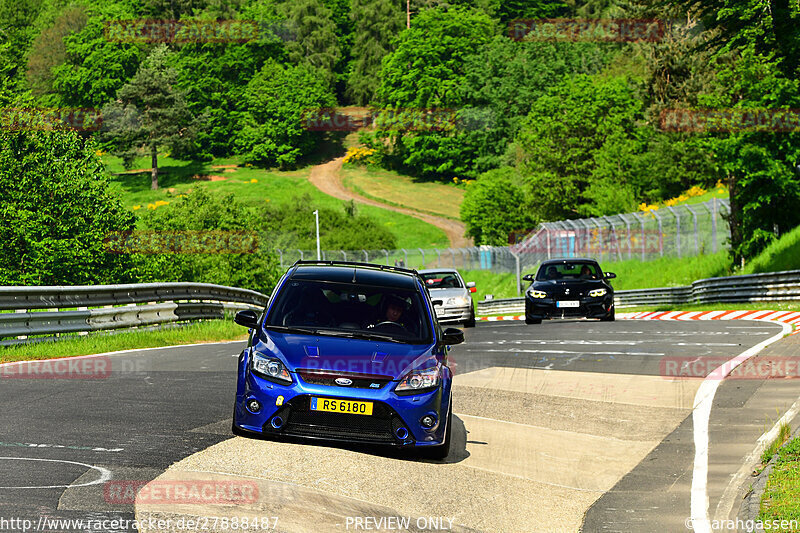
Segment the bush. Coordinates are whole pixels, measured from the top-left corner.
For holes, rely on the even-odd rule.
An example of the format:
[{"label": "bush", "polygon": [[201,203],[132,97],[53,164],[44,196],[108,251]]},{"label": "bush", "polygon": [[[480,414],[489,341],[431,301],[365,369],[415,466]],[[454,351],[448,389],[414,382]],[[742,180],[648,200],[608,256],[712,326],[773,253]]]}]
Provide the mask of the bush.
[{"label": "bush", "polygon": [[276,248],[316,249],[316,232],[313,211],[318,209],[320,222],[320,240],[322,249],[330,250],[381,249],[393,249],[397,247],[396,237],[388,230],[368,216],[358,214],[355,204],[351,201],[342,211],[313,205],[311,198],[306,195],[286,204],[277,206],[266,206],[259,208],[256,218],[264,239]]},{"label": "bush", "polygon": [[[141,281],[150,282],[186,281],[212,283],[269,292],[281,275],[276,257],[270,248],[270,243],[259,240],[258,249],[253,253],[190,253],[136,254],[138,265],[138,275]],[[140,227],[145,230],[168,231],[215,231],[256,232],[258,220],[251,210],[240,203],[231,195],[212,197],[202,188],[166,208],[150,211],[142,217]]]},{"label": "bush", "polygon": [[54,285],[120,283],[134,281],[130,257],[109,253],[105,250],[103,242],[109,232],[130,230],[134,225],[135,216],[123,208],[120,201],[108,188],[103,167],[95,153],[96,147],[91,143],[84,144],[74,132],[58,131],[34,131],[0,132],[0,227],[0,285]]}]

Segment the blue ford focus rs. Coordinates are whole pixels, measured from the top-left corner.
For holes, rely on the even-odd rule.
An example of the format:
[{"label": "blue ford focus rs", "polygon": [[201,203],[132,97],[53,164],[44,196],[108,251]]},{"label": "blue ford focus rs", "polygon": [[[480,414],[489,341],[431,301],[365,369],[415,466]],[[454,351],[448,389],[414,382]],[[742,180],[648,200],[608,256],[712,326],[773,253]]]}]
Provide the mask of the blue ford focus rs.
[{"label": "blue ford focus rs", "polygon": [[248,347],[240,354],[233,431],[236,435],[286,436],[413,448],[432,458],[445,458],[449,452],[452,414],[451,372],[447,365],[448,346],[463,342],[463,331],[451,327],[443,331],[436,320],[432,302],[423,280],[414,270],[361,263],[297,261],[278,283],[264,312],[239,311],[235,322],[251,329]]}]

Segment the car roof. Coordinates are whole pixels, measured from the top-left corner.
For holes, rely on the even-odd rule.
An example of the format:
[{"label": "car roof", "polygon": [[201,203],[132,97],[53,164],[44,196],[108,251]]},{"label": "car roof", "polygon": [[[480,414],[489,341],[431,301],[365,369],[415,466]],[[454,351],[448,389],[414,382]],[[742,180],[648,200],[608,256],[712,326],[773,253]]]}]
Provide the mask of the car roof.
[{"label": "car roof", "polygon": [[598,264],[598,263],[595,259],[587,258],[562,258],[560,259],[554,259],[546,260],[541,263],[541,266],[545,266],[549,265],[571,263],[582,263],[580,262]]},{"label": "car roof", "polygon": [[297,261],[290,271],[289,278],[316,281],[323,281],[399,288],[415,290],[417,287],[416,283],[419,278],[415,270],[365,263],[325,261]]},{"label": "car roof", "polygon": [[457,270],[453,268],[438,268],[436,269],[423,269],[418,271],[419,274],[436,273],[454,273],[458,274]]}]

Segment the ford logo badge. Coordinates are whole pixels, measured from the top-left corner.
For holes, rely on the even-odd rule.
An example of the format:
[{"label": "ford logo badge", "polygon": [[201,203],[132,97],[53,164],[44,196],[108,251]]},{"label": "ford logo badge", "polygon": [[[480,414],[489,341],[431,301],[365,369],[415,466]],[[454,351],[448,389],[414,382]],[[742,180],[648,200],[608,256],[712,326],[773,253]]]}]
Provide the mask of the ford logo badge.
[{"label": "ford logo badge", "polygon": [[338,385],[343,386],[348,386],[352,385],[353,381],[351,379],[347,378],[340,377],[335,379],[335,383]]}]

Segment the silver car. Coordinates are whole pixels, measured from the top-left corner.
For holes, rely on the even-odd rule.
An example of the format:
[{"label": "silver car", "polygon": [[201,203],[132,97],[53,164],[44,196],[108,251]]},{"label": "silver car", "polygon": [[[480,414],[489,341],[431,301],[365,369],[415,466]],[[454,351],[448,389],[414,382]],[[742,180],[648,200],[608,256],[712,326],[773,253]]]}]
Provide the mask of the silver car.
[{"label": "silver car", "polygon": [[465,283],[458,271],[454,269],[427,269],[419,271],[426,284],[433,302],[438,321],[443,324],[448,323],[463,323],[463,327],[475,327],[475,314],[474,305],[470,293],[476,291],[474,282]]}]

